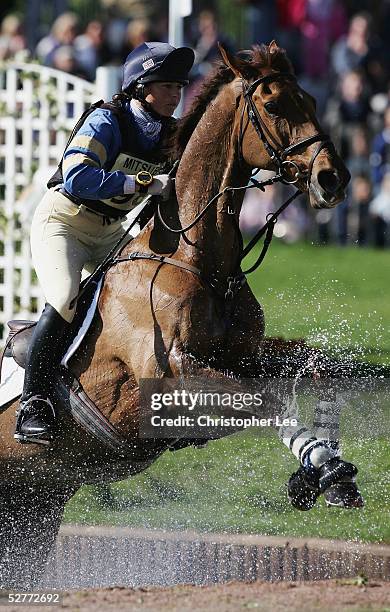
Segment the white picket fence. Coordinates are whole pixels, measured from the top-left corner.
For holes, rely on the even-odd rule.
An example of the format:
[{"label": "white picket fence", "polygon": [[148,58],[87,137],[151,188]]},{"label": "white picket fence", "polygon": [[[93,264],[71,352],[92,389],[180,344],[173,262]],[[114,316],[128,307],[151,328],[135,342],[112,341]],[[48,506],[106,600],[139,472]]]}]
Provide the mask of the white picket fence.
[{"label": "white picket fence", "polygon": [[[90,103],[100,98],[108,99],[117,89],[118,71],[114,68],[98,68],[96,85],[63,72],[32,64],[13,63],[0,67],[0,344],[7,334],[6,321],[13,318],[24,319],[37,319],[43,307],[44,300],[32,268],[29,238],[30,223],[33,210],[44,192],[44,186],[51,168],[56,167],[65,146],[68,135],[78,118]],[[36,178],[32,185],[34,173]]]}]

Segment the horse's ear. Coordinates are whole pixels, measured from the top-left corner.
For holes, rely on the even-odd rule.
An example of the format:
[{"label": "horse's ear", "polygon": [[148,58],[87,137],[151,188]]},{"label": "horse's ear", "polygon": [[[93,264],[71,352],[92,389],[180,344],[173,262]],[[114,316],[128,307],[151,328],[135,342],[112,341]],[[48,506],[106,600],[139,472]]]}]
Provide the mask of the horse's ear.
[{"label": "horse's ear", "polygon": [[291,62],[287,56],[285,50],[279,46],[275,40],[272,40],[268,47],[268,51],[269,55],[273,55],[278,54],[280,61],[279,59],[280,66],[280,70],[294,74],[294,70],[293,66]]},{"label": "horse's ear", "polygon": [[237,77],[242,77],[244,68],[246,67],[246,63],[229,52],[222,44],[218,42],[218,46],[224,63],[228,66]]},{"label": "horse's ear", "polygon": [[272,40],[270,44],[269,45],[269,53],[271,53],[272,54],[277,52],[280,51],[280,48],[275,40]]}]

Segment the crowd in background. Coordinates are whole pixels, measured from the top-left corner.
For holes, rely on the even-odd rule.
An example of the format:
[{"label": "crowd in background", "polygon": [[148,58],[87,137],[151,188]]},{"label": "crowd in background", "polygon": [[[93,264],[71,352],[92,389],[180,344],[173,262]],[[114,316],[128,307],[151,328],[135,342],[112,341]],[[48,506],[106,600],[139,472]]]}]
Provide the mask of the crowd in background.
[{"label": "crowd in background", "polygon": [[[322,242],[335,242],[341,245],[351,243],[381,247],[390,246],[390,0],[364,1],[330,0],[236,0],[232,4],[240,5],[245,25],[245,40],[239,45],[246,48],[257,42],[269,42],[274,38],[286,49],[302,86],[316,98],[318,113],[325,130],[329,132],[352,175],[347,200],[333,211],[309,212],[304,198],[285,212],[279,224],[278,234],[291,241],[304,237],[316,238]],[[121,65],[125,57],[136,46],[147,40],[167,40],[168,24],[167,2],[155,0],[133,2],[133,12],[109,11],[110,0],[101,0],[102,15],[85,23],[73,12],[62,12],[33,48],[28,47],[23,18],[15,14],[6,15],[1,23],[0,42],[0,60],[34,58],[44,64],[94,81],[98,65]],[[186,43],[195,49],[196,60],[187,92],[187,106],[219,55],[217,41],[233,51],[238,45],[232,33],[223,31],[214,3],[209,2],[206,8],[195,0],[193,13],[185,22]],[[249,192],[243,213],[242,226],[245,231],[261,224],[260,211],[267,212],[278,207],[284,194],[275,186],[264,194]]]}]

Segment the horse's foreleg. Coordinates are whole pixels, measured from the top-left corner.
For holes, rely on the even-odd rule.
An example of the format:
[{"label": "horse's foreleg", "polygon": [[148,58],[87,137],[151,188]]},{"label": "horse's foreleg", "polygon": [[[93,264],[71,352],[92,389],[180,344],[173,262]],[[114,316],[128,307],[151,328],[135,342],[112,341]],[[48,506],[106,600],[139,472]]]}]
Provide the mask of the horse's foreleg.
[{"label": "horse's foreleg", "polygon": [[[318,400],[315,407],[313,426],[309,428],[300,421],[296,402],[285,396],[280,398],[281,413],[284,418],[295,419],[296,424],[281,426],[278,432],[281,439],[302,465],[289,481],[289,497],[294,506],[303,510],[310,509],[314,504],[319,494],[324,493],[328,505],[335,505],[349,508],[363,505],[363,501],[354,481],[357,471],[354,465],[340,460],[339,435],[339,427],[341,403],[336,399],[336,395],[331,388],[325,392],[325,396]],[[319,350],[310,347],[303,342],[289,341],[278,339],[268,339],[264,343],[262,352],[247,363],[244,369],[239,372],[242,376],[287,378],[293,382],[304,378],[323,377],[330,379],[330,388],[332,377],[339,378],[362,376],[367,376],[367,368],[362,368],[362,364],[345,364],[331,359]],[[371,371],[372,377],[377,372]]]},{"label": "horse's foreleg", "polygon": [[[286,408],[282,417],[288,417],[288,424],[279,426],[279,436],[283,442],[300,462],[301,466],[289,479],[288,488],[289,497],[292,504],[299,509],[307,510],[313,507],[319,495],[324,492],[327,505],[349,508],[363,506],[363,501],[355,482],[357,470],[353,464],[344,461],[340,458],[339,435],[339,426],[341,405],[337,400],[337,396],[332,391],[333,399],[318,399],[316,403],[312,429],[299,422],[296,400],[289,398],[286,402]],[[295,419],[294,425],[291,424],[291,419]]]}]

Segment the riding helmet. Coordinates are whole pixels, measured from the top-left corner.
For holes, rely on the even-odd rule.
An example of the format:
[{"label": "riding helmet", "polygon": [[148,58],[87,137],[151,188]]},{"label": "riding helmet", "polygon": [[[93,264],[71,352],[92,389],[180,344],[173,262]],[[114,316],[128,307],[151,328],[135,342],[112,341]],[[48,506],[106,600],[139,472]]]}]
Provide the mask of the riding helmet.
[{"label": "riding helmet", "polygon": [[175,48],[167,43],[155,42],[146,42],[135,48],[127,57],[123,69],[123,74],[122,91],[130,92],[134,88],[135,84],[142,84],[155,81],[178,82],[184,85],[188,83],[188,74],[192,67],[194,60],[194,54],[193,50],[187,47]]}]

